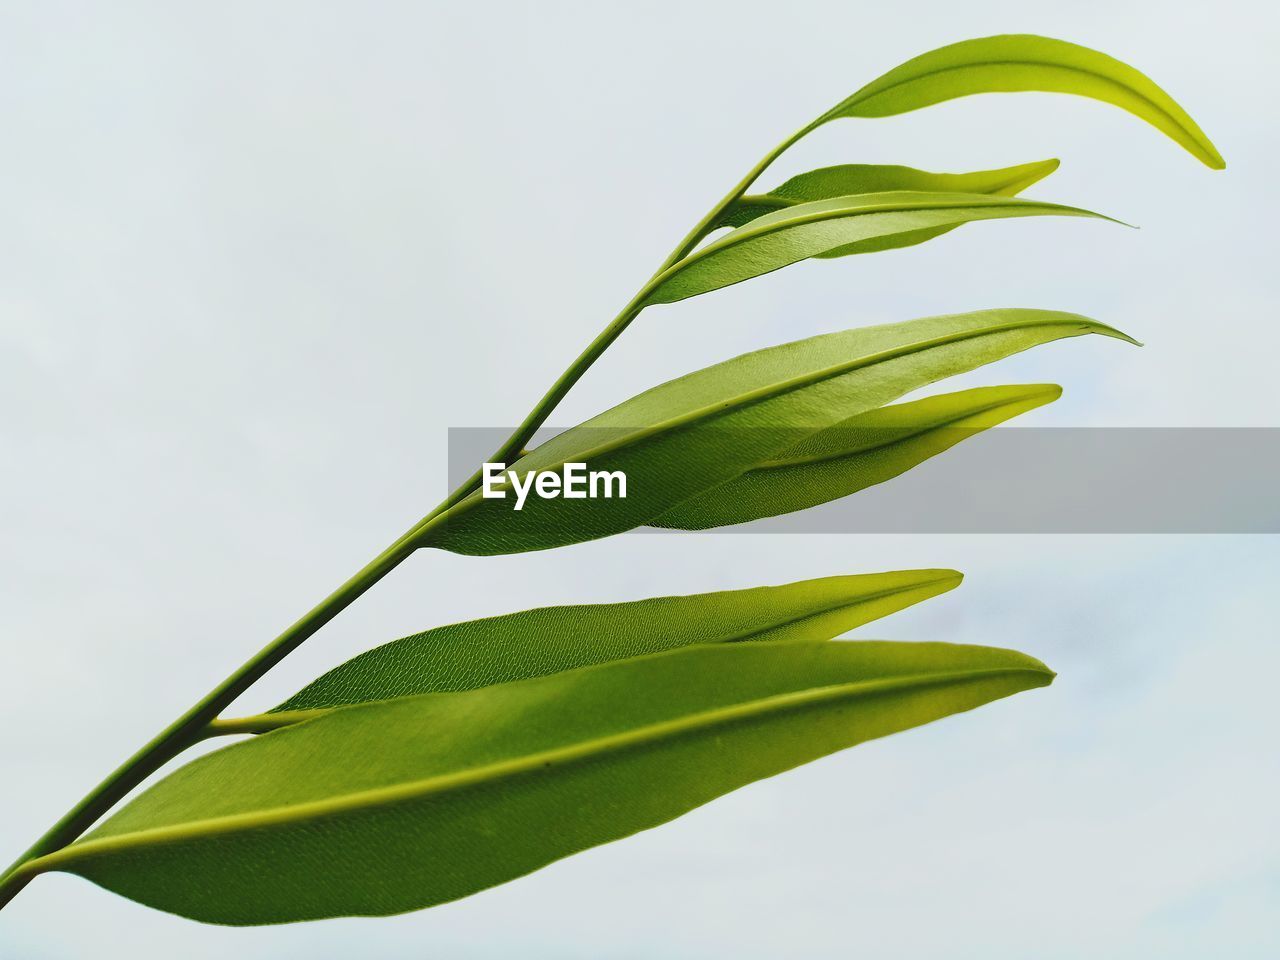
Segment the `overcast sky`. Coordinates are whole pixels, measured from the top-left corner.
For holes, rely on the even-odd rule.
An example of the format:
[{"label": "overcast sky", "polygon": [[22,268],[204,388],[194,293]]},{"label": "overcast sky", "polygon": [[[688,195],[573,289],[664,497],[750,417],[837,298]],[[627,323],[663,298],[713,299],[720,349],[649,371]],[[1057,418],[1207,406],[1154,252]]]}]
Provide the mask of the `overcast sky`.
[{"label": "overcast sky", "polygon": [[[973,98],[898,118],[831,124],[792,151],[764,183],[816,166],[858,160],[960,172],[1061,156],[1064,167],[1031,194],[1098,210],[1142,227],[1048,218],[976,225],[912,250],[801,266],[643,316],[570,397],[554,421],[566,425],[667,378],[750,349],[849,326],[994,306],[1033,306],[1086,312],[1147,342],[1142,351],[1096,337],[1050,345],[953,383],[1061,382],[1064,399],[1024,420],[1038,425],[1279,426],[1273,212],[1277,204],[1275,14],[1261,3],[1168,4],[1149,2],[693,3],[66,3],[8,2],[0,14],[0,444],[0,853],[12,857],[104,773],[427,510],[444,494],[446,429],[514,423],[702,212],[770,145],[885,69],[938,44],[999,32],[1032,31],[1074,40],[1125,58],[1165,86],[1201,123],[1230,163],[1215,174],[1135,118],[1098,103],[1039,95]],[[657,830],[589,852],[457,904],[401,917],[239,930],[206,927],[136,906],[70,876],[42,876],[0,916],[0,955],[28,960],[119,957],[807,958],[1260,958],[1280,955],[1275,678],[1278,545],[1274,537],[637,536],[505,559],[419,554],[245,697],[245,710],[264,708],[359,649],[433,625],[549,603],[628,599],[904,567],[957,566],[969,575],[963,588],[860,635],[986,643],[1027,650],[1060,671],[1056,684],[751,786]]]}]

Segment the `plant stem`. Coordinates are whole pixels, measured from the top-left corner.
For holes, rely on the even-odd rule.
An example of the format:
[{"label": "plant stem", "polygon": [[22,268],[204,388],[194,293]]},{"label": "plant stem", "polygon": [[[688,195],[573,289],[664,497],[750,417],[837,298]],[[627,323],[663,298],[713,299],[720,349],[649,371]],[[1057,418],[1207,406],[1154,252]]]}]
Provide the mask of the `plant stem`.
[{"label": "plant stem", "polygon": [[[0,910],[39,872],[22,870],[27,862],[70,844],[144,780],[189,747],[207,737],[232,732],[262,732],[297,721],[297,715],[269,721],[260,716],[219,722],[218,715],[262,676],[391,571],[416,550],[419,538],[454,505],[477,488],[481,474],[477,472],[434,510],[232,674],[112,772],[49,829],[0,876]],[[716,226],[726,209],[742,195],[780,154],[813,128],[803,128],[771,151],[692,228],[638,293],[565,370],[489,462],[505,462],[514,454],[519,454],[569,391],[646,306],[644,301],[657,279],[694,249]]]},{"label": "plant stem", "polygon": [[[645,307],[644,299],[664,273],[690,253],[707,234],[714,230],[723,214],[759,177],[782,153],[812,129],[813,124],[793,134],[764,156],[688,233],[666,258],[642,288],[622,310],[569,366],[537,403],[522,423],[489,459],[490,463],[507,463],[509,457],[523,449],[561,401],[592,365],[616,340]],[[478,488],[481,475],[478,471],[445,502],[446,509]]]},{"label": "plant stem", "polygon": [[52,852],[72,842],[137,785],[192,744],[204,738],[211,721],[264,674],[415,551],[416,539],[438,514],[437,510],[412,528],[231,675],[111,773],[48,830],[0,876],[0,908],[7,904],[35,874],[18,873],[20,867],[30,859]]}]

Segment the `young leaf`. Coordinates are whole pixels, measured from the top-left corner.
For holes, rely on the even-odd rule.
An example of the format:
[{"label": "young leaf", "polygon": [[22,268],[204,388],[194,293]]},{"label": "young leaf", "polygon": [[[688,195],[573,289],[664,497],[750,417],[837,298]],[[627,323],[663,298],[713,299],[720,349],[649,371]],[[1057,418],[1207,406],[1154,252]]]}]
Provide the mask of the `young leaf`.
[{"label": "young leaf", "polygon": [[699,531],[794,512],[835,500],[897,476],[966,439],[1015,416],[1058,399],[1062,389],[1054,384],[978,388],[885,407],[860,415],[805,439],[797,446],[718,487],[678,505],[652,521],[652,526]]},{"label": "young leaf", "polygon": [[1004,168],[958,174],[933,173],[904,166],[888,165],[849,164],[820,168],[795,176],[766,194],[742,196],[726,210],[715,227],[740,227],[765,214],[806,202],[860,194],[903,191],[984,194],[1013,196],[1054,172],[1061,165],[1058,160],[1053,159]]},{"label": "young leaf", "polygon": [[431,692],[452,692],[529,678],[695,644],[790,640],[828,640],[859,626],[956,587],[962,575],[952,570],[912,570],[808,580],[779,586],[657,598],[622,603],[548,607],[445,626],[379,646],[347,661],[309,684],[271,712],[310,710]]},{"label": "young leaf", "polygon": [[1051,203],[984,194],[903,191],[857,195],[803,203],[766,214],[689,254],[652,280],[642,304],[671,303],[735,284],[812,257],[868,252],[889,246],[921,242],[921,231],[937,231],[980,220],[1052,215],[1110,219],[1092,212]]},{"label": "young leaf", "polygon": [[621,471],[628,479],[625,499],[571,499],[528,496],[518,512],[510,482],[498,489],[506,498],[485,497],[477,490],[434,521],[422,533],[418,544],[478,556],[549,548],[604,537],[633,528],[781,453],[811,434],[881,406],[914,389],[1047,342],[1092,333],[1129,339],[1114,329],[1075,314],[1025,309],[998,309],[854,329],[753,352],[660,385],[562,433],[509,466],[526,484],[533,472],[563,473],[566,463],[585,463],[590,471]]},{"label": "young leaf", "polygon": [[807,131],[841,117],[881,117],[899,114],[956,98],[980,93],[1034,91],[1074,94],[1113,104],[1148,122],[1213,169],[1226,167],[1220,153],[1191,117],[1168,94],[1138,70],[1103,53],[1065,41],[1032,35],[1003,35],[957,42],[911,59],[874,80],[816,120]]},{"label": "young leaf", "polygon": [[1020,653],[986,647],[870,642],[800,642],[701,646],[459,693],[423,695],[334,710],[315,719],[202,756],[146,790],[84,839],[33,863],[29,871],[66,870],[150,906],[202,921],[241,925],[404,912],[450,901],[528,873],[567,855],[659,825],[732,790],[842,749],[1050,683],[1053,675],[1042,663]]}]

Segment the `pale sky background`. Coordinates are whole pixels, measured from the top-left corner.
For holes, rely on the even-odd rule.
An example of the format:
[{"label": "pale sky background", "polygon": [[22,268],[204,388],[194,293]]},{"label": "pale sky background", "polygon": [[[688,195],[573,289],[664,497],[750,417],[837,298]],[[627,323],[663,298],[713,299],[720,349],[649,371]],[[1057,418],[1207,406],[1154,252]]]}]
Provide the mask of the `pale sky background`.
[{"label": "pale sky background", "polygon": [[[513,423],[696,219],[771,144],[885,69],[944,42],[1001,32],[1037,32],[1082,42],[1130,61],[1162,84],[1202,123],[1231,165],[1215,174],[1128,114],[1093,102],[1040,95],[974,98],[893,119],[833,123],[792,152],[764,184],[814,166],[862,160],[957,172],[1060,156],[1064,167],[1032,194],[1097,209],[1143,227],[1052,219],[980,224],[910,251],[807,264],[643,317],[574,393],[554,422],[569,424],[664,379],[753,348],[848,326],[1009,304],[1075,310],[1117,325],[1148,343],[1142,351],[1095,337],[1051,345],[963,379],[963,384],[1060,381],[1067,394],[1025,424],[1279,426],[1273,212],[1277,204],[1276,14],[1261,2],[701,3],[67,3],[7,2],[0,13],[0,444],[0,851],[7,862],[98,778],[442,497],[447,427]],[[42,876],[0,915],[0,957],[27,960],[133,957],[750,958],[1268,958],[1280,955],[1280,770],[1275,751],[1279,548],[1275,537],[637,536],[505,559],[419,554],[244,698],[247,711],[266,706],[359,649],[433,625],[548,603],[628,599],[904,567],[955,566],[969,574],[963,589],[862,631],[863,636],[990,643],[1037,654],[1060,672],[1056,685],[845,753],[730,795],[678,821],[456,904],[401,917],[247,929],[206,927],[139,907],[70,876]]]}]

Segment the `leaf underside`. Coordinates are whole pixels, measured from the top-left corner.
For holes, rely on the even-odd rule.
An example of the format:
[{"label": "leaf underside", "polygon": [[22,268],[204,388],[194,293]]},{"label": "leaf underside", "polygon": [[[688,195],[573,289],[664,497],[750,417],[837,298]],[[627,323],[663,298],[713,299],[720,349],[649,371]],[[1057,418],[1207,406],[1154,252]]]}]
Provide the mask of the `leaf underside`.
[{"label": "leaf underside", "polygon": [[795,640],[824,641],[958,586],[962,576],[953,570],[909,570],[808,580],[784,585],[606,604],[546,607],[440,627],[370,649],[326,673],[275,708],[272,712],[312,710],[432,692],[452,692],[525,679],[695,644]]}]

